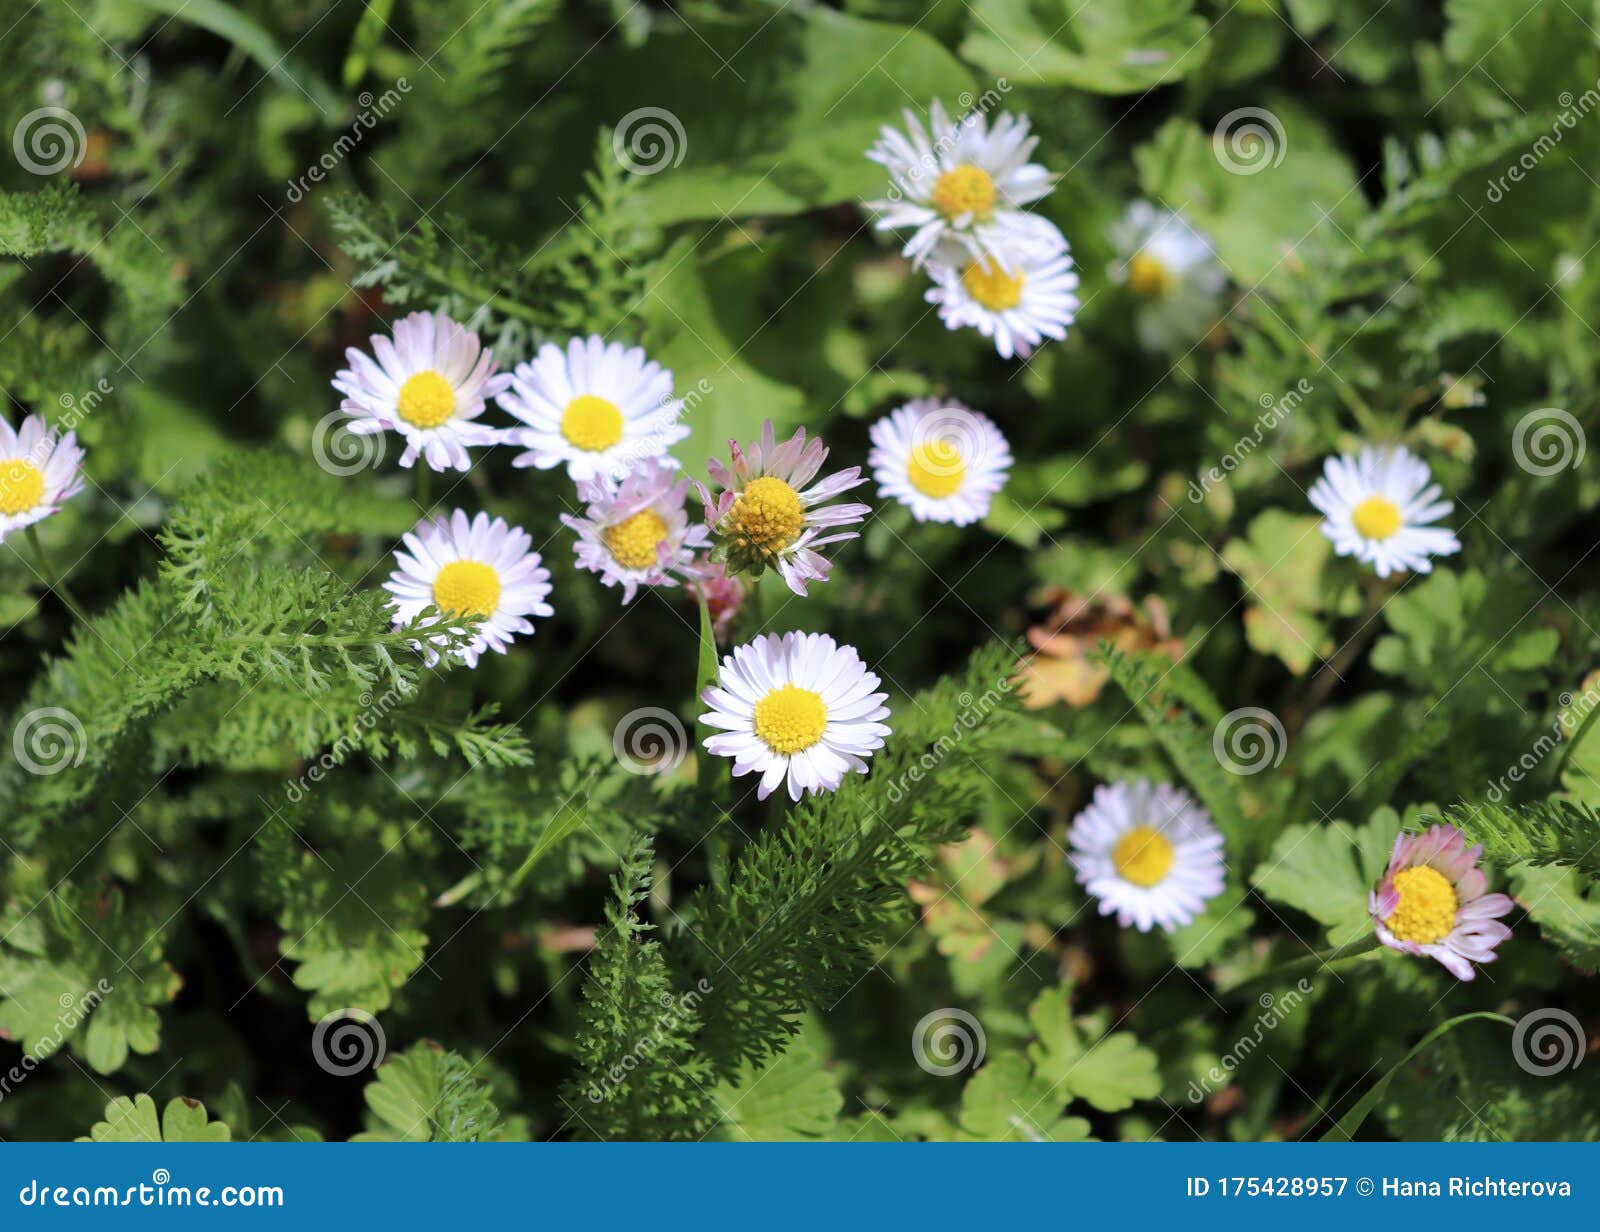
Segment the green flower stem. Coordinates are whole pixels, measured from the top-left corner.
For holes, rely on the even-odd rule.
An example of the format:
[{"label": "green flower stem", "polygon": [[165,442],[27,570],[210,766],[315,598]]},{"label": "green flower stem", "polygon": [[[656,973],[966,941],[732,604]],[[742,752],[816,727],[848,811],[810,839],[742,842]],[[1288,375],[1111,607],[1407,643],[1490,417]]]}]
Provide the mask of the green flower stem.
[{"label": "green flower stem", "polygon": [[432,507],[431,484],[431,469],[425,458],[418,457],[416,468],[416,479],[417,503],[421,506],[424,516],[431,512]]},{"label": "green flower stem", "polygon": [[47,585],[67,608],[77,623],[86,624],[86,618],[82,609],[54,566],[37,533],[35,525],[29,525],[23,533],[30,546],[40,570],[45,578]]},{"label": "green flower stem", "polygon": [[1355,941],[1289,962],[1266,972],[1222,993],[1223,1000],[1242,999],[1252,993],[1278,986],[1307,974],[1319,971],[1335,963],[1369,954],[1382,946],[1378,937],[1374,930]]}]

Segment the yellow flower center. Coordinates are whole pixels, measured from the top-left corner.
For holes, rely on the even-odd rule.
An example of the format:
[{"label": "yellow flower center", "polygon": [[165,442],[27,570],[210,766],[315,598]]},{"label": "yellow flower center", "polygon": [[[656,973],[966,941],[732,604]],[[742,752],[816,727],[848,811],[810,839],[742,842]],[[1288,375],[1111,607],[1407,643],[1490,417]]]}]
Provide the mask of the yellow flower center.
[{"label": "yellow flower center", "polygon": [[745,484],[726,518],[729,533],[766,555],[773,555],[788,547],[801,533],[805,520],[804,508],[796,491],[787,482],[771,476],[761,476]]},{"label": "yellow flower center", "polygon": [[1444,875],[1431,867],[1420,866],[1401,870],[1391,880],[1401,900],[1384,924],[1397,939],[1422,944],[1432,943],[1448,935],[1455,925],[1458,899],[1455,887]]},{"label": "yellow flower center", "polygon": [[1014,275],[1008,274],[997,264],[989,265],[979,262],[970,263],[962,276],[962,282],[969,295],[982,306],[992,311],[1003,311],[1018,306],[1026,279],[1020,272]]},{"label": "yellow flower center", "polygon": [[430,369],[414,374],[403,383],[399,393],[397,410],[400,416],[413,426],[424,429],[434,428],[451,418],[456,408],[455,392],[448,381],[438,372]]},{"label": "yellow flower center", "polygon": [[964,461],[958,449],[948,441],[940,440],[913,446],[907,465],[907,479],[918,491],[931,498],[940,499],[949,497],[959,491],[963,483],[966,469]]},{"label": "yellow flower center", "polygon": [[603,451],[613,446],[623,437],[624,418],[620,409],[608,400],[594,395],[584,394],[572,400],[563,411],[560,427],[561,433],[569,443],[580,449],[591,452]]},{"label": "yellow flower center", "polygon": [[603,533],[604,542],[616,561],[627,569],[644,569],[656,563],[658,546],[667,536],[667,523],[652,510],[644,510],[606,529]]},{"label": "yellow flower center", "polygon": [[1123,879],[1141,887],[1151,887],[1161,882],[1170,871],[1174,858],[1174,850],[1170,841],[1156,828],[1142,824],[1128,831],[1117,842],[1112,853],[1113,864]]},{"label": "yellow flower center", "polygon": [[32,463],[22,459],[13,459],[0,462],[0,513],[12,515],[31,510],[41,502],[44,490],[44,477],[41,471]]},{"label": "yellow flower center", "polygon": [[444,565],[437,574],[433,586],[434,604],[443,612],[452,616],[488,617],[497,610],[501,594],[501,582],[495,568],[477,561],[459,560]]},{"label": "yellow flower center", "polygon": [[1171,293],[1177,285],[1177,277],[1169,267],[1159,259],[1145,251],[1140,251],[1128,261],[1128,286],[1135,296],[1148,299],[1161,298]]},{"label": "yellow flower center", "polygon": [[827,709],[820,696],[815,692],[791,684],[772,689],[755,705],[754,724],[756,735],[776,754],[791,755],[809,748],[822,738],[827,720]]},{"label": "yellow flower center", "polygon": [[1401,511],[1395,503],[1382,496],[1370,496],[1352,511],[1352,521],[1357,532],[1367,539],[1380,541],[1388,539],[1400,529],[1402,522]]},{"label": "yellow flower center", "polygon": [[931,200],[937,210],[949,220],[969,213],[978,219],[985,219],[992,213],[997,199],[996,186],[987,172],[971,164],[962,164],[939,175],[930,195]]}]

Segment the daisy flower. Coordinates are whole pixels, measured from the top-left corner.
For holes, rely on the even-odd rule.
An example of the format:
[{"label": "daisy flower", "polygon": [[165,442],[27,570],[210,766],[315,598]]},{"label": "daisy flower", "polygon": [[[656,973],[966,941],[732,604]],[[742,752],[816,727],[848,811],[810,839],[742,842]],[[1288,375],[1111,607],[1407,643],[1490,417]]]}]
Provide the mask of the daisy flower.
[{"label": "daisy flower", "polygon": [[1223,839],[1207,813],[1186,791],[1168,784],[1120,782],[1096,788],[1091,804],[1078,814],[1069,830],[1070,856],[1079,882],[1098,900],[1100,915],[1116,914],[1120,926],[1134,925],[1143,933],[1155,925],[1168,932],[1190,923],[1224,887]]},{"label": "daisy flower", "polygon": [[1369,896],[1369,906],[1378,938],[1384,945],[1404,953],[1433,957],[1461,981],[1472,981],[1475,976],[1474,964],[1494,961],[1497,946],[1512,935],[1509,927],[1497,921],[1513,909],[1513,900],[1503,893],[1488,894],[1486,874],[1476,865],[1483,846],[1466,847],[1462,833],[1452,825],[1436,825],[1421,834],[1397,836],[1384,878]]},{"label": "daisy flower", "polygon": [[630,603],[639,586],[676,586],[676,575],[692,575],[694,550],[708,546],[710,532],[704,525],[689,526],[684,506],[690,480],[676,478],[673,470],[652,457],[634,468],[619,484],[601,475],[579,484],[579,497],[587,502],[586,517],[578,518],[563,514],[560,520],[579,535],[574,549],[579,567],[600,574],[604,585],[623,587],[622,603]]},{"label": "daisy flower", "polygon": [[1050,254],[1014,251],[1008,256],[973,257],[956,248],[944,247],[930,262],[927,269],[935,285],[926,292],[925,300],[938,306],[940,318],[950,330],[972,327],[993,341],[1001,358],[1026,358],[1045,338],[1064,339],[1081,301],[1075,293],[1079,280],[1064,239],[1060,248]]},{"label": "daisy flower", "polygon": [[28,415],[16,431],[0,416],[0,542],[12,533],[49,517],[82,488],[81,464],[84,454],[71,430],[62,435],[47,426],[41,415]]},{"label": "daisy flower", "polygon": [[1029,120],[1002,113],[991,130],[984,115],[972,113],[953,124],[939,102],[932,103],[928,129],[912,111],[904,111],[905,133],[886,125],[866,157],[888,169],[891,179],[890,199],[866,203],[880,214],[876,229],[915,228],[903,254],[920,264],[946,237],[963,247],[970,257],[1051,245],[1059,234],[1048,221],[1021,209],[1052,191],[1051,174],[1041,165],[1028,161],[1039,139],[1028,135]]},{"label": "daisy flower", "polygon": [[764,423],[761,440],[744,449],[730,439],[731,468],[712,458],[707,465],[710,478],[723,489],[714,500],[707,486],[696,482],[715,541],[710,558],[736,572],[758,576],[767,567],[776,568],[792,591],[804,597],[810,580],[826,580],[832,567],[817,548],[857,537],[858,532],[835,529],[861,522],[872,509],[864,503],[824,504],[830,499],[867,481],[857,466],[842,470],[814,484],[810,484],[830,452],[818,437],[807,441],[803,427],[784,443],[777,445],[771,420]]},{"label": "daisy flower", "polygon": [[1405,570],[1426,573],[1432,569],[1430,557],[1457,553],[1462,545],[1449,529],[1428,525],[1451,511],[1453,503],[1440,499],[1441,487],[1430,483],[1429,467],[1404,447],[1362,449],[1358,456],[1345,455],[1325,460],[1324,473],[1308,492],[1311,503],[1325,516],[1320,528],[1340,556],[1352,556],[1372,565],[1380,578]]},{"label": "daisy flower", "polygon": [[689,434],[689,427],[678,423],[684,403],[673,396],[673,374],[647,358],[643,350],[593,336],[571,339],[564,350],[553,344],[544,344],[532,362],[516,365],[509,391],[499,398],[500,406],[527,426],[508,430],[507,439],[527,449],[513,461],[513,466],[549,469],[564,464],[573,481],[583,481],[602,474],[620,480],[636,462],[655,457],[674,467],[666,452]]},{"label": "daisy flower", "polygon": [[712,623],[713,639],[720,644],[727,641],[740,612],[747,594],[746,584],[738,575],[730,574],[722,564],[703,558],[695,563],[695,577],[687,584],[692,594],[706,603]]},{"label": "daisy flower", "polygon": [[355,435],[371,435],[393,429],[407,441],[399,465],[410,468],[420,453],[433,471],[470,469],[469,448],[497,443],[499,431],[475,422],[485,408],[486,400],[501,393],[511,381],[510,374],[497,373],[491,350],[481,347],[478,336],[442,313],[415,312],[394,323],[393,338],[375,334],[371,339],[373,357],[353,347],[346,350],[347,368],[339,370],[331,384],[345,396],[339,409],[351,418],[348,430]]},{"label": "daisy flower", "polygon": [[915,400],[877,421],[870,430],[873,447],[867,460],[879,485],[879,497],[892,497],[908,507],[917,521],[949,522],[962,527],[986,516],[993,497],[1004,485],[1012,459],[1007,442],[990,419],[958,403],[928,398]]},{"label": "daisy flower", "polygon": [[701,698],[710,709],[699,721],[720,731],[703,742],[708,753],[734,759],[733,774],[760,773],[758,798],[764,799],[786,780],[789,797],[797,802],[803,792],[835,791],[848,771],[867,772],[866,757],[882,746],[891,729],[880,721],[890,715],[876,675],[868,671],[854,648],[838,645],[830,635],[796,633],[768,634],[737,648],[722,661],[716,684],[705,689]]},{"label": "daisy flower", "polygon": [[1184,216],[1142,200],[1132,203],[1125,215],[1108,229],[1108,236],[1118,257],[1109,270],[1113,281],[1125,285],[1138,302],[1136,329],[1141,345],[1152,350],[1173,350],[1188,346],[1205,334],[1216,320],[1227,277],[1210,240],[1190,224]]},{"label": "daisy flower", "polygon": [[[545,601],[551,592],[550,575],[537,552],[529,551],[533,539],[524,531],[481,512],[469,521],[465,512],[457,508],[451,515],[421,522],[403,538],[404,549],[395,551],[397,567],[383,587],[392,593],[397,625],[411,621],[430,605],[450,616],[478,618],[474,638],[460,653],[468,668],[475,667],[483,651],[491,649],[503,654],[514,635],[534,633],[529,616],[550,617],[554,609]],[[430,665],[439,658],[431,648],[426,648]]]}]

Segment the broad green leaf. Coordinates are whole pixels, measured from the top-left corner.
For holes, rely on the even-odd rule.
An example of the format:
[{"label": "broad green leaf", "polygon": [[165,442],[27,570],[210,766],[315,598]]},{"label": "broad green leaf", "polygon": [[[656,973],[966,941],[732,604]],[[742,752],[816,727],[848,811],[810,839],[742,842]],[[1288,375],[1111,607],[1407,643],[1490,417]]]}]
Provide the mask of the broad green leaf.
[{"label": "broad green leaf", "polygon": [[1276,655],[1294,674],[1302,674],[1334,648],[1320,617],[1329,589],[1321,574],[1331,555],[1331,545],[1318,529],[1320,518],[1267,509],[1251,522],[1245,539],[1235,539],[1223,548],[1223,560],[1245,585],[1247,600],[1243,618],[1249,644],[1260,653]]},{"label": "broad green leaf", "polygon": [[96,1123],[86,1137],[78,1138],[79,1142],[224,1142],[230,1140],[230,1127],[219,1121],[208,1121],[205,1107],[197,1101],[184,1097],[172,1099],[158,1118],[157,1107],[150,1095],[141,1093],[134,1097],[117,1097],[106,1105],[103,1121]]},{"label": "broad green leaf", "polygon": [[1591,973],[1600,970],[1600,898],[1594,894],[1595,884],[1582,877],[1571,867],[1521,865],[1510,872],[1517,898],[1545,938],[1579,969]]},{"label": "broad green leaf", "polygon": [[1031,1073],[1027,1060],[1014,1052],[995,1056],[970,1079],[962,1093],[960,1124],[966,1138],[984,1141],[1090,1141],[1090,1124],[1082,1118],[1060,1116],[1069,1092]]},{"label": "broad green leaf", "polygon": [[363,1091],[368,1110],[365,1131],[352,1137],[352,1141],[464,1142],[502,1139],[504,1128],[486,1083],[462,1057],[424,1040],[384,1061]]},{"label": "broad green leaf", "polygon": [[1026,85],[1063,85],[1104,94],[1131,94],[1183,78],[1203,66],[1210,49],[1207,21],[1193,10],[1192,0],[979,0],[972,5],[973,20],[962,48],[963,55],[1007,81]]},{"label": "broad green leaf", "polygon": [[1157,1057],[1128,1032],[1106,1034],[1090,1042],[1072,1019],[1069,1003],[1070,989],[1066,985],[1044,991],[1030,1007],[1029,1016],[1037,1037],[1027,1050],[1038,1078],[1059,1088],[1064,1093],[1082,1098],[1101,1111],[1118,1112],[1132,1105],[1136,1100],[1154,1098],[1160,1091]]},{"label": "broad green leaf", "polygon": [[[1379,808],[1364,826],[1356,827],[1344,821],[1296,825],[1284,830],[1251,878],[1257,890],[1273,901],[1303,911],[1326,926],[1330,944],[1344,945],[1370,930],[1369,893],[1383,875],[1394,840],[1401,828],[1401,819],[1391,808]],[[1408,811],[1408,821],[1416,816]]]},{"label": "broad green leaf", "polygon": [[796,1141],[830,1137],[844,1103],[836,1075],[804,1040],[798,1040],[760,1071],[746,1064],[732,1081],[720,1083],[715,1094],[722,1136],[732,1141]]}]

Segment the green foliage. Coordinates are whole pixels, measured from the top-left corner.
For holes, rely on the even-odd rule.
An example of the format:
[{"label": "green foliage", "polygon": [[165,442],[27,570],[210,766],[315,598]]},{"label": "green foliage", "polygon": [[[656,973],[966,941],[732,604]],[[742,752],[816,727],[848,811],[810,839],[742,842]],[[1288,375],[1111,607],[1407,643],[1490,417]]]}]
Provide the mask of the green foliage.
[{"label": "green foliage", "polygon": [[506,1140],[511,1128],[501,1118],[488,1084],[462,1056],[425,1040],[386,1060],[363,1092],[366,1107],[365,1130],[354,1137],[354,1141],[467,1142]]},{"label": "green foliage", "polygon": [[118,1097],[105,1105],[104,1119],[92,1126],[87,1136],[77,1140],[87,1142],[151,1143],[156,1142],[225,1142],[231,1139],[229,1126],[221,1121],[208,1121],[205,1105],[186,1097],[173,1098],[158,1116],[157,1105],[150,1095],[142,1093],[134,1097]]}]

